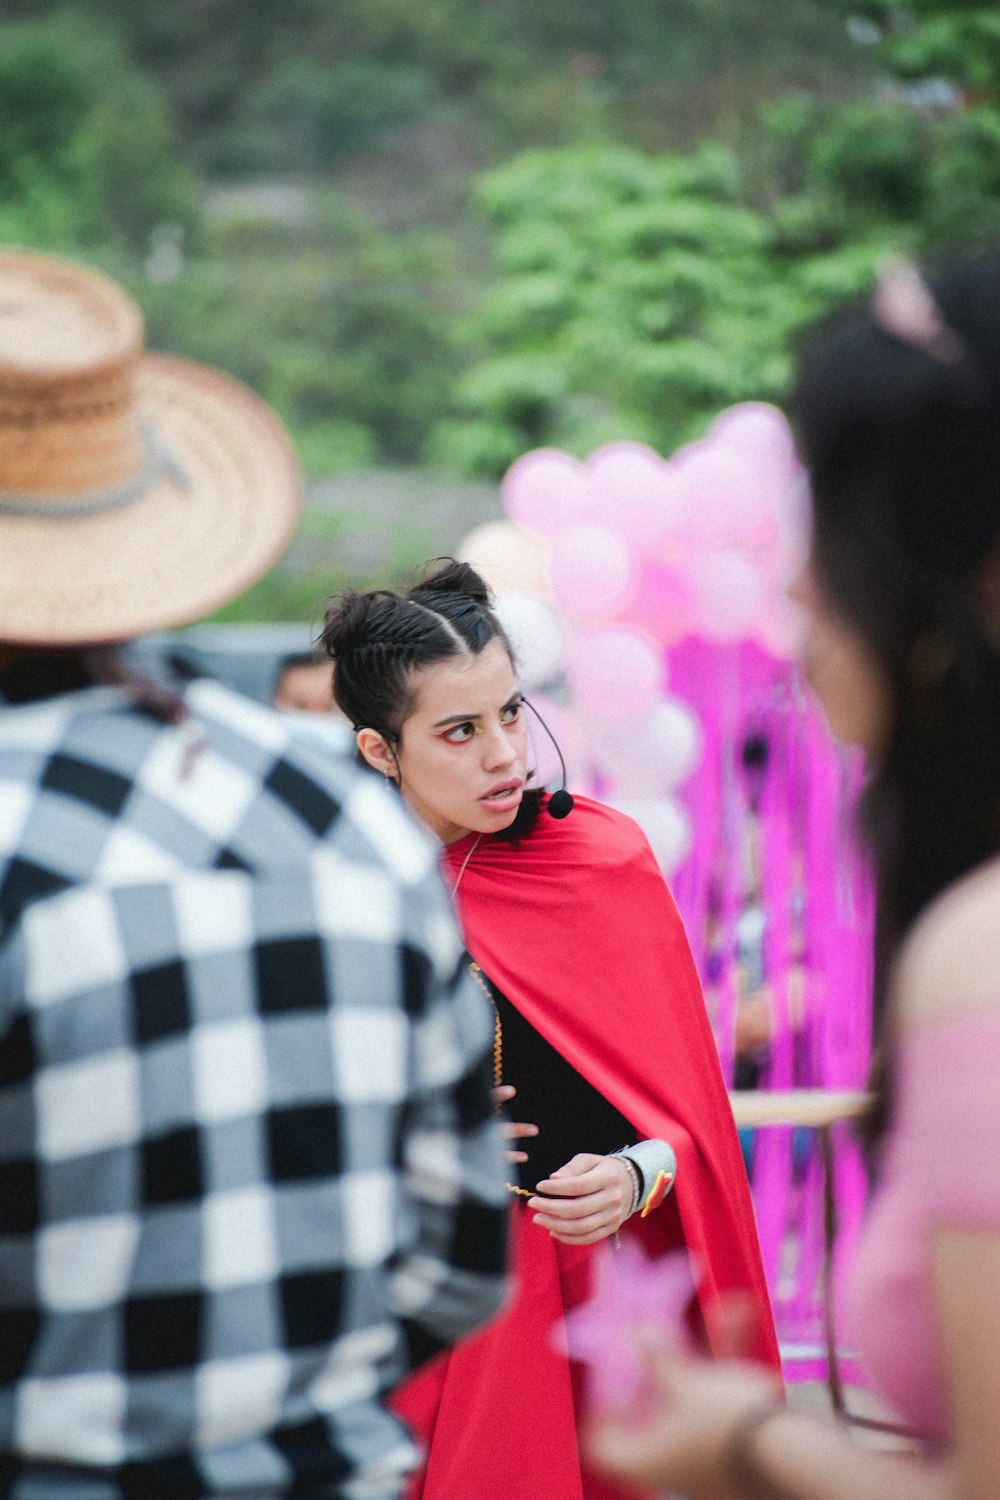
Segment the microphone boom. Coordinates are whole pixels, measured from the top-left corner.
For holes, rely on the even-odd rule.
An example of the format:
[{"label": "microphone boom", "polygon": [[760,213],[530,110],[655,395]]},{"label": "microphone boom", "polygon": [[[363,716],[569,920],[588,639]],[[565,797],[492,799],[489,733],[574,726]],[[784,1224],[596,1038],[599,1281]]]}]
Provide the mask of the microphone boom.
[{"label": "microphone boom", "polygon": [[547,805],[547,811],[553,818],[560,820],[568,816],[574,806],[574,798],[567,788],[567,775],[565,761],[557,740],[542,715],[527,698],[523,696],[522,700],[535,716],[554,747],[560,764],[563,785],[550,795]]}]

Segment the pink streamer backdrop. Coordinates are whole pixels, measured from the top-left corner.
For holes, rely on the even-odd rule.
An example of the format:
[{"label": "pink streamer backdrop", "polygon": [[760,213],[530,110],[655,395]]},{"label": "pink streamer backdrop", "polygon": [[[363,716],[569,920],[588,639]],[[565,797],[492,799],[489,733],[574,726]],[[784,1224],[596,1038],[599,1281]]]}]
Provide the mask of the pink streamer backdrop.
[{"label": "pink streamer backdrop", "polygon": [[[773,1035],[758,1055],[760,1089],[864,1087],[870,1055],[872,912],[871,888],[852,828],[862,772],[860,759],[835,745],[793,662],[778,660],[752,641],[726,646],[691,637],[668,652],[672,690],[696,712],[705,737],[700,763],[679,794],[694,828],[694,847],[670,880],[700,966],[727,1080],[733,1081],[736,1025],[741,995],[758,988],[769,999]],[[823,1341],[823,1166],[817,1133],[765,1126],[746,1142],[763,1254],[782,1344],[791,1355],[786,1373],[793,1379],[820,1376],[824,1361],[805,1355]],[[852,1255],[866,1198],[866,1176],[858,1147],[847,1127],[834,1130],[834,1166],[838,1220],[835,1285]],[[759,976],[748,976],[738,926],[756,890],[763,915]],[[744,746],[754,740],[763,765],[744,765]]]}]

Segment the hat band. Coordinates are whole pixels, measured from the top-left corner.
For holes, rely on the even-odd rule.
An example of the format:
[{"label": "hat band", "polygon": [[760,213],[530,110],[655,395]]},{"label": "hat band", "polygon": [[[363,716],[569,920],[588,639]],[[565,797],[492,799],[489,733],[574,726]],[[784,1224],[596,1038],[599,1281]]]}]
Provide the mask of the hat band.
[{"label": "hat band", "polygon": [[165,443],[149,418],[140,421],[138,425],[139,442],[143,457],[139,470],[123,482],[67,496],[63,493],[42,494],[0,490],[0,515],[36,519],[72,519],[121,509],[142,498],[162,479],[172,480],[179,488],[187,490],[191,487],[190,475]]}]

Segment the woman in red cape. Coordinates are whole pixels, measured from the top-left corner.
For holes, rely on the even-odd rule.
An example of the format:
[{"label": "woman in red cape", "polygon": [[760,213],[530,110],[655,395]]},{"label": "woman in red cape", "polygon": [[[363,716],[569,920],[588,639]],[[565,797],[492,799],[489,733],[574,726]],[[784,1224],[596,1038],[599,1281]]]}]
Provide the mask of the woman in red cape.
[{"label": "woman in red cape", "polygon": [[[394,1394],[393,1406],[418,1431],[429,1456],[411,1494],[417,1500],[612,1500],[622,1492],[581,1469],[577,1443],[581,1375],[552,1338],[565,1312],[589,1294],[593,1245],[616,1232],[639,1236],[650,1258],[684,1246],[696,1267],[699,1302],[710,1344],[713,1305],[722,1293],[742,1292],[754,1305],[757,1358],[777,1369],[778,1357],[746,1176],[713,1038],[683,925],[644,835],[631,819],[590,799],[577,797],[568,816],[525,788],[527,735],[509,647],[481,581],[468,565],[447,564],[405,597],[385,591],[344,595],[328,614],[323,639],[335,663],[335,696],[356,727],[360,754],[398,784],[409,804],[443,841],[443,870],[455,897],[475,976],[497,1006],[497,1083],[519,1085],[504,1069],[504,1048],[553,1073],[552,1089],[535,1089],[541,1136],[581,1133],[571,1160],[511,1198],[516,1290],[510,1306],[492,1325],[427,1365]],[[587,1131],[627,1131],[600,1149],[588,1151]],[[530,1150],[526,1128],[509,1127]]]}]

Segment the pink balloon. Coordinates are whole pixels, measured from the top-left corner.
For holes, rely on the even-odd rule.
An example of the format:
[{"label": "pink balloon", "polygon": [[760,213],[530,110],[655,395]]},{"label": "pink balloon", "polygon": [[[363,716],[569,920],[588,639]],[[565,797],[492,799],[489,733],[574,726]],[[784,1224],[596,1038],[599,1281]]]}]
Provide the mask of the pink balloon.
[{"label": "pink balloon", "polygon": [[691,709],[677,698],[666,697],[640,720],[616,725],[597,719],[591,723],[592,755],[599,769],[611,780],[615,796],[658,797],[666,795],[690,775],[701,755],[702,737],[700,726]]},{"label": "pink balloon", "polygon": [[683,505],[682,534],[690,547],[699,551],[725,546],[758,545],[772,537],[776,528],[774,513],[775,497],[761,482],[752,461],[730,447],[705,442],[684,453],[677,466],[676,483]]},{"label": "pink balloon", "polygon": [[567,677],[576,706],[581,713],[612,722],[621,722],[647,713],[660,696],[665,676],[665,667],[660,653],[653,642],[644,636],[624,629],[611,628],[586,634],[575,643],[568,662]]},{"label": "pink balloon", "polygon": [[711,640],[723,642],[732,642],[750,635],[763,603],[763,590],[756,571],[745,555],[733,550],[721,550],[692,560],[691,569],[692,582],[697,594],[696,618],[699,632]]},{"label": "pink balloon", "polygon": [[767,478],[777,488],[788,483],[799,467],[792,434],[788,422],[780,409],[767,403],[748,402],[736,405],[721,414],[709,428],[708,441],[722,444],[741,453],[755,468],[762,479]]},{"label": "pink balloon", "polygon": [[808,622],[805,610],[786,596],[778,595],[766,600],[756,623],[755,634],[760,644],[773,655],[784,660],[794,660],[800,653],[804,643]]},{"label": "pink balloon", "polygon": [[691,633],[695,617],[695,597],[688,576],[678,568],[652,559],[640,563],[632,596],[619,615],[623,621],[640,629],[659,643],[661,647],[668,647]]},{"label": "pink balloon", "polygon": [[681,508],[674,477],[669,465],[652,449],[641,443],[623,441],[606,445],[596,450],[586,462],[591,485],[588,503],[591,519],[614,529],[640,552],[653,550],[678,523]]},{"label": "pink balloon", "polygon": [[570,455],[555,449],[537,449],[523,455],[509,468],[501,483],[501,499],[508,516],[513,520],[547,537],[555,535],[584,516],[589,482],[584,465]]},{"label": "pink balloon", "polygon": [[777,533],[774,546],[769,555],[770,575],[783,590],[800,573],[806,564],[810,552],[812,527],[810,494],[804,471],[800,471],[784,492],[778,515]]},{"label": "pink balloon", "polygon": [[577,525],[562,532],[549,543],[548,576],[553,599],[572,619],[600,624],[613,617],[629,598],[634,586],[634,569],[628,549],[623,540],[611,529],[594,525]]}]

